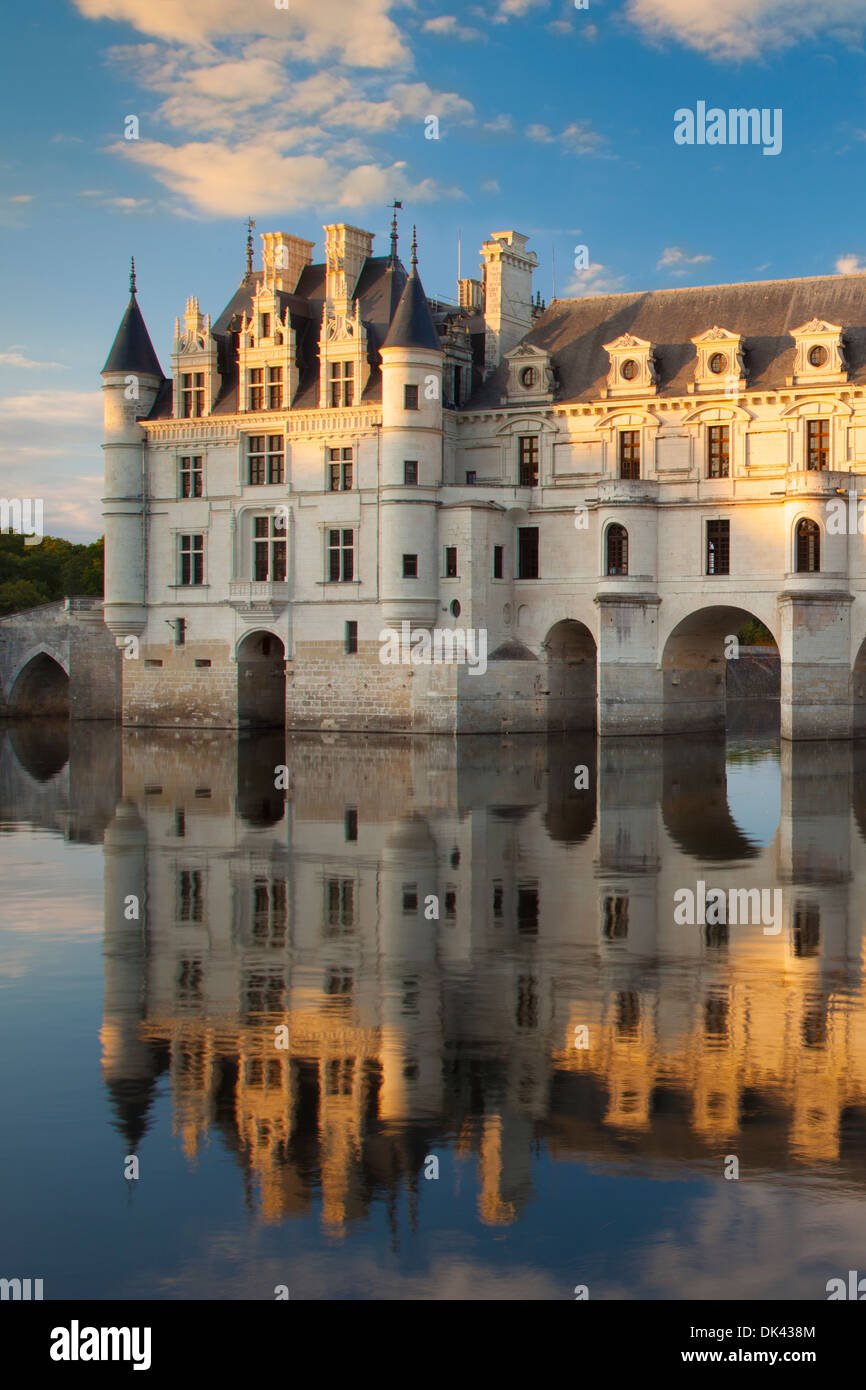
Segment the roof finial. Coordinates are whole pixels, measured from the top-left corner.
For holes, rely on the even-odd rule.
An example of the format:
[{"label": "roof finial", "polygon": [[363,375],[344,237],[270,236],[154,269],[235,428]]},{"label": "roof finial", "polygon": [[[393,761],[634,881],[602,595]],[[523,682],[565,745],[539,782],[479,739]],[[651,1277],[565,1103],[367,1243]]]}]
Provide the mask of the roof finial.
[{"label": "roof finial", "polygon": [[411,267],[414,272],[417,268],[417,236],[416,227],[413,223],[413,228],[411,248]]},{"label": "roof finial", "polygon": [[252,217],[248,217],[248,227],[246,247],[246,271],[247,275],[252,274],[253,268],[253,230],[256,224]]},{"label": "roof finial", "polygon": [[130,268],[130,280],[129,285],[131,296],[136,296],[136,281],[134,257],[131,257]]},{"label": "roof finial", "polygon": [[402,201],[395,200],[391,205],[393,210],[391,229],[391,242],[390,261],[392,266],[396,264],[397,256],[397,242],[398,238],[397,223],[397,210],[403,207]]}]

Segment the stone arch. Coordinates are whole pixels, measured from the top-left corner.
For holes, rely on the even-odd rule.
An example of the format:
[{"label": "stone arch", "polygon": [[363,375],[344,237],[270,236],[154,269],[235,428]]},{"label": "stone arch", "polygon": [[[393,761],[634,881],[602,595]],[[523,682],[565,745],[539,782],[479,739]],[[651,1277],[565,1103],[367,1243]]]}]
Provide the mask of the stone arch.
[{"label": "stone arch", "polygon": [[696,740],[666,741],[663,752],[662,818],[670,839],[686,854],[701,863],[718,863],[757,858],[761,851],[744,833],[732,813],[728,796],[725,738],[719,734]]},{"label": "stone arch", "polygon": [[[720,603],[695,609],[676,622],[667,635],[662,648],[664,727],[665,733],[722,731],[726,726],[726,698],[763,693],[770,699],[779,699],[779,639],[773,627],[751,609],[732,603]],[[763,664],[741,654],[727,639],[734,637],[749,620],[756,618],[770,628],[776,645]],[[732,662],[741,660],[745,663],[731,676]]]},{"label": "stone arch", "polygon": [[564,730],[594,729],[596,721],[597,681],[597,646],[593,634],[584,623],[569,618],[556,621],[548,631],[542,646],[542,651],[547,661],[547,721],[549,729]]},{"label": "stone arch", "polygon": [[42,645],[32,650],[20,661],[10,682],[7,703],[8,713],[14,717],[35,717],[68,718],[70,713],[70,688],[69,673],[65,662]]},{"label": "stone arch", "polygon": [[241,727],[284,727],[286,716],[286,688],[285,649],[282,638],[263,628],[245,634],[236,647],[237,675],[237,708],[238,722]]}]

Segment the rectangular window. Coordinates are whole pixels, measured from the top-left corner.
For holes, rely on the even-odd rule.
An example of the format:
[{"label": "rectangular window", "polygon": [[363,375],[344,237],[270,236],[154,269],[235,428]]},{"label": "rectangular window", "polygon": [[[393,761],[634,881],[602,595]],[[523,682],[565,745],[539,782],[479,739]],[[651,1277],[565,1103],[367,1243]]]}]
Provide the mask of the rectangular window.
[{"label": "rectangular window", "polygon": [[358,625],[357,621],[347,621],[345,624],[345,644],[344,648],[345,654],[357,654],[358,650]]},{"label": "rectangular window", "polygon": [[808,445],[807,466],[808,470],[821,470],[829,468],[830,456],[830,418],[812,420],[807,421],[807,441]]},{"label": "rectangular window", "polygon": [[503,567],[504,547],[501,545],[494,545],[493,550],[493,579],[503,579]]},{"label": "rectangular window", "polygon": [[403,554],[403,578],[418,578],[418,559],[417,554]]},{"label": "rectangular window", "polygon": [[268,398],[267,405],[270,410],[281,409],[283,405],[283,368],[279,366],[269,366],[268,371]]},{"label": "rectangular window", "polygon": [[539,575],[539,531],[537,527],[519,527],[518,532],[518,579],[537,579]]},{"label": "rectangular window", "polygon": [[268,313],[261,313],[261,331],[260,336],[263,338],[269,338],[271,335],[271,315]]},{"label": "rectangular window", "polygon": [[329,462],[329,490],[333,492],[343,490],[351,490],[353,486],[353,450],[350,446],[341,448],[330,448],[328,452]]},{"label": "rectangular window", "polygon": [[539,435],[519,437],[519,487],[532,487],[538,485],[539,457]]},{"label": "rectangular window", "polygon": [[184,417],[191,418],[201,417],[204,412],[204,373],[199,372],[195,373],[182,373],[181,377],[182,385],[182,412]]},{"label": "rectangular window", "polygon": [[708,459],[708,478],[725,478],[729,477],[730,461],[730,427],[726,425],[709,427],[707,435]]},{"label": "rectangular window", "polygon": [[417,385],[404,385],[404,410],[419,410],[419,389]]},{"label": "rectangular window", "polygon": [[347,808],[344,813],[344,837],[347,842],[356,842],[358,838],[358,813],[357,808]]},{"label": "rectangular window", "polygon": [[450,578],[458,578],[458,553],[456,547],[446,547],[445,552],[445,577]]},{"label": "rectangular window", "polygon": [[326,925],[331,928],[350,928],[354,925],[355,887],[354,880],[349,879],[329,878],[326,882]]},{"label": "rectangular window", "polygon": [[353,406],[354,402],[354,364],[351,360],[347,362],[331,362],[330,367],[330,402],[332,408]]},{"label": "rectangular window", "polygon": [[729,574],[730,542],[730,524],[728,520],[706,522],[706,575]]},{"label": "rectangular window", "polygon": [[408,460],[404,462],[404,485],[417,485],[418,481],[418,461]]},{"label": "rectangular window", "polygon": [[186,620],[182,618],[175,619],[175,646],[181,646],[185,645],[186,635]]},{"label": "rectangular window", "polygon": [[250,485],[283,484],[285,475],[285,444],[283,435],[268,435],[266,436],[250,436],[248,442],[248,481]]},{"label": "rectangular window", "polygon": [[264,368],[254,368],[249,371],[249,410],[258,412],[264,408]]},{"label": "rectangular window", "polygon": [[253,558],[254,562],[254,579],[258,582],[286,582],[286,542],[284,529],[277,527],[277,519],[272,516],[256,516],[254,522]]},{"label": "rectangular window", "polygon": [[328,529],[328,582],[348,582],[354,580],[354,532],[350,529]]},{"label": "rectangular window", "polygon": [[203,922],[203,883],[201,870],[180,870],[178,886],[178,921],[183,922]]},{"label": "rectangular window", "polygon": [[204,537],[201,533],[191,535],[181,535],[179,539],[180,551],[180,584],[184,586],[202,585],[204,581],[203,575],[204,553]]},{"label": "rectangular window", "polygon": [[472,486],[476,485],[476,471],[472,470],[466,472],[466,486]]},{"label": "rectangular window", "polygon": [[203,479],[202,458],[198,456],[192,457],[188,456],[180,458],[180,496],[184,498],[203,497]]},{"label": "rectangular window", "polygon": [[620,477],[624,479],[640,479],[640,430],[624,430],[619,433]]}]

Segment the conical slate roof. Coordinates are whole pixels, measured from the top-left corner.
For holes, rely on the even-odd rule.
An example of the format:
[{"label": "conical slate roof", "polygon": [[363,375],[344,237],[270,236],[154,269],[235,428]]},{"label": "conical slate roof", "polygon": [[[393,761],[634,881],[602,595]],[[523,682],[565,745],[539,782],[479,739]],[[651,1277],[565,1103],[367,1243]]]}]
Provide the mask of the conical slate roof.
[{"label": "conical slate roof", "polygon": [[102,371],[103,375],[110,373],[129,373],[155,376],[162,380],[163,373],[151,341],[134,292],[133,292],[119,327],[109,354]]},{"label": "conical slate roof", "polygon": [[441,347],[422,285],[414,266],[406,283],[382,348],[417,348],[440,351]]}]

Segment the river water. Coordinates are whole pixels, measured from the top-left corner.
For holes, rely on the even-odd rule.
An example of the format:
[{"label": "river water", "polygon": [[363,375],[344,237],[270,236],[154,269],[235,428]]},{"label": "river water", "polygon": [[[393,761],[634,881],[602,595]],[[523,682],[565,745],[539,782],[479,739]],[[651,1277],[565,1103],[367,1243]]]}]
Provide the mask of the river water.
[{"label": "river water", "polygon": [[[727,739],[421,738],[136,731],[30,722],[0,729],[0,1044],[2,1059],[0,1276],[43,1278],[45,1298],[274,1299],[485,1298],[590,1299],[825,1299],[827,1280],[866,1270],[866,747],[780,743],[772,718],[754,704],[730,711]],[[710,891],[779,890],[779,921],[676,921],[675,902]]]}]

